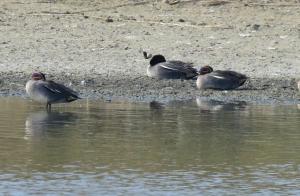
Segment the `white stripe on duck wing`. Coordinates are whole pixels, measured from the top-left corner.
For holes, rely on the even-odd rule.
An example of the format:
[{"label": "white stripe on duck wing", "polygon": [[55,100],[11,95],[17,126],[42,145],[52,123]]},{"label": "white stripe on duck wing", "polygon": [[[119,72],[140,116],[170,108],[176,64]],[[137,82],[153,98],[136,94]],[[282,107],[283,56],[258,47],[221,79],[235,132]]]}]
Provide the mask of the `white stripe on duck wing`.
[{"label": "white stripe on duck wing", "polygon": [[212,75],[212,77],[214,77],[218,79],[227,79],[223,77],[224,76]]}]

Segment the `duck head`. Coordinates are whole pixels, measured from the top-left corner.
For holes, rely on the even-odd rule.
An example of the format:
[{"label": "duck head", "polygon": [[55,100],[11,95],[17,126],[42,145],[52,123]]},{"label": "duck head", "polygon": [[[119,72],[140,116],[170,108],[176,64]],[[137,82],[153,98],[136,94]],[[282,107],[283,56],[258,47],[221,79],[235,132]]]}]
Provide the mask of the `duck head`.
[{"label": "duck head", "polygon": [[35,72],[31,75],[31,79],[34,80],[41,80],[45,81],[46,80],[45,76],[46,75],[41,72]]},{"label": "duck head", "polygon": [[213,72],[213,68],[209,66],[205,66],[201,67],[201,68],[199,72],[200,75],[203,75]]},{"label": "duck head", "polygon": [[166,60],[164,56],[159,54],[160,55],[155,55],[151,58],[150,63],[151,66],[153,66],[159,63],[166,62]]}]

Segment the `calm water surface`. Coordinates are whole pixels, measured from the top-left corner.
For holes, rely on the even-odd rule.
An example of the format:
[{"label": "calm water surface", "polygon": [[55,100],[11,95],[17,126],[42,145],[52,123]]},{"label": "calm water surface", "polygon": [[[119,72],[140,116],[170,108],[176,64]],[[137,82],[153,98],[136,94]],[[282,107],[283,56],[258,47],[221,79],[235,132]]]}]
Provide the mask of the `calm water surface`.
[{"label": "calm water surface", "polygon": [[93,195],[215,195],[257,194],[271,195],[278,194],[300,195],[300,109],[296,106],[258,106],[242,103],[226,104],[196,100],[184,103],[178,102],[163,104],[155,103],[97,102],[83,101],[68,105],[55,106],[50,114],[45,112],[43,107],[28,100],[13,98],[0,98],[0,195],[30,195],[34,194]]}]

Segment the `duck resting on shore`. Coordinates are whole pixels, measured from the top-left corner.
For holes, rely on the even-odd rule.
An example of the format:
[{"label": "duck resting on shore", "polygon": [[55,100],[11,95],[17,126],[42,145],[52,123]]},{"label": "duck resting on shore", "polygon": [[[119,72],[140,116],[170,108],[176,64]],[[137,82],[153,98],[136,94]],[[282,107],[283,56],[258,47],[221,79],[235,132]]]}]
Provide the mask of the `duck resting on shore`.
[{"label": "duck resting on shore", "polygon": [[153,55],[148,55],[147,52],[143,51],[144,58],[147,59],[151,58],[150,63],[150,64],[147,69],[147,75],[150,77],[160,79],[186,79],[186,80],[195,78],[198,74],[198,71],[193,67],[192,63],[187,63],[180,61],[166,61],[165,57],[164,56],[159,54],[157,55],[151,56]]},{"label": "duck resting on shore", "polygon": [[65,86],[61,84],[59,84],[53,81],[46,80],[45,74],[44,74],[40,72],[35,72],[31,75],[31,79],[26,83],[26,92],[29,96],[29,97],[35,101],[46,104],[46,108],[48,111],[51,110],[51,104],[60,103],[65,103],[74,101],[81,98],[78,95],[78,93]]},{"label": "duck resting on shore", "polygon": [[226,90],[230,90],[235,89],[243,85],[247,79],[246,75],[234,71],[220,70],[216,70],[214,71],[212,67],[208,66],[205,66],[200,69],[196,84],[198,89],[211,89]]}]

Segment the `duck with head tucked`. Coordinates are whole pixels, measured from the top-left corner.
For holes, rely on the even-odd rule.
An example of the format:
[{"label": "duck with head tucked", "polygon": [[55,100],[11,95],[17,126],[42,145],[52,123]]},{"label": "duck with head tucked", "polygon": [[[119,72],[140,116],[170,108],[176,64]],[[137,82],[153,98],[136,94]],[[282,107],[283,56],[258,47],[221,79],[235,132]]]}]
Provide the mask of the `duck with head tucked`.
[{"label": "duck with head tucked", "polygon": [[157,55],[151,56],[153,55],[148,55],[144,50],[143,54],[145,59],[147,59],[151,58],[150,63],[150,64],[147,69],[147,75],[150,77],[160,79],[186,79],[186,80],[195,78],[198,74],[198,71],[193,67],[192,63],[187,63],[180,61],[166,61],[165,57],[164,56],[159,54]]},{"label": "duck with head tucked", "polygon": [[246,75],[234,71],[220,70],[216,70],[214,71],[212,67],[208,66],[205,66],[200,69],[196,84],[198,89],[211,89],[226,90],[230,90],[235,89],[243,85],[247,79]]},{"label": "duck with head tucked", "polygon": [[53,81],[46,80],[45,74],[44,74],[40,72],[36,72],[31,75],[31,80],[29,80],[26,84],[26,91],[30,98],[34,100],[35,101],[46,104],[46,108],[48,111],[51,110],[51,104],[58,103],[63,103],[75,101],[75,100],[80,99],[77,92],[76,92],[65,86],[61,84],[59,84]]}]

